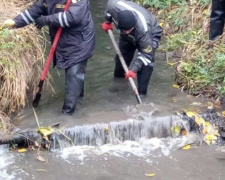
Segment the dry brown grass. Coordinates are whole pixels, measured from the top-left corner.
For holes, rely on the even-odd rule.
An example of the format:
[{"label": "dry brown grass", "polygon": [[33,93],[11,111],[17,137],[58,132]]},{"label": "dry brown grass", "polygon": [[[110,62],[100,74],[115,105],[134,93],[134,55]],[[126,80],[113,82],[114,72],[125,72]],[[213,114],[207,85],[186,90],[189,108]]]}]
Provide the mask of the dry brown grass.
[{"label": "dry brown grass", "polygon": [[[45,60],[44,55],[44,51],[46,43],[45,38],[43,38],[44,33],[42,34],[32,25],[23,28],[17,29],[6,29],[0,30],[0,93],[0,110],[9,115],[13,112],[16,112],[25,106],[28,97],[27,94],[31,93],[35,94],[35,88],[38,84]],[[4,20],[9,18],[13,18],[34,1],[30,0],[14,0],[8,1],[4,0],[0,0],[0,24],[2,24]]]},{"label": "dry brown grass", "polygon": [[12,132],[14,128],[14,127],[11,123],[9,117],[5,114],[1,112],[0,115],[0,141],[2,142],[7,141],[11,139]]}]

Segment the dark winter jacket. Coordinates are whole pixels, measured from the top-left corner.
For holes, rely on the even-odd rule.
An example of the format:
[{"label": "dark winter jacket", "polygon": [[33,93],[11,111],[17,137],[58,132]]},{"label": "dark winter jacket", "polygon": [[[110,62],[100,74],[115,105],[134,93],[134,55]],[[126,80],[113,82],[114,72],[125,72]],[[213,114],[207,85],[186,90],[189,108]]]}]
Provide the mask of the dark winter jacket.
[{"label": "dark winter jacket", "polygon": [[212,0],[212,10],[210,18],[210,28],[209,39],[212,40],[216,40],[219,36],[223,34],[224,25],[225,21],[225,0]]},{"label": "dark winter jacket", "polygon": [[66,4],[66,0],[38,0],[36,3],[19,15],[14,19],[16,23],[16,27],[22,27],[34,22],[38,18],[42,15],[44,16],[48,16],[50,21],[49,30],[52,43],[53,41],[57,30],[60,26],[64,28],[63,29],[56,49],[54,60],[54,64],[60,69],[64,69],[90,58],[93,54],[94,49],[95,45],[95,35],[93,22],[90,11],[89,6],[89,0],[73,0],[67,12],[63,12]]},{"label": "dark winter jacket", "polygon": [[[107,6],[107,8],[105,13],[112,16],[112,23],[113,21],[117,27],[117,16],[118,12],[125,10],[129,10],[133,12],[135,16],[136,20],[136,24],[133,31],[128,36],[132,36],[139,52],[139,56],[137,57],[145,58],[149,59],[152,62],[154,62],[154,52],[161,37],[162,33],[162,29],[159,25],[158,21],[155,16],[148,11],[148,10],[141,6],[131,1],[121,0],[109,0]],[[137,69],[140,69],[142,65],[141,61],[137,61],[136,65],[140,67]],[[154,45],[153,41],[155,41]],[[108,21],[107,17],[106,20]]]}]

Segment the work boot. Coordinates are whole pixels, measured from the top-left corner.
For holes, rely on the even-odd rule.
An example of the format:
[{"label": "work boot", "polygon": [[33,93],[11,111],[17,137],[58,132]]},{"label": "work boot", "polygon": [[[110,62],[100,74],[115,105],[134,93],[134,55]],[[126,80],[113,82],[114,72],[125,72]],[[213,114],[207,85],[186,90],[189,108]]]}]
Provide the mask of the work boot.
[{"label": "work boot", "polygon": [[66,77],[65,98],[62,110],[62,114],[67,115],[73,115],[74,112],[77,104],[77,102],[81,95],[83,95],[82,91],[84,86],[85,69],[86,69],[87,64],[87,60],[85,61],[83,61],[80,63],[70,67],[65,70],[66,76]]}]

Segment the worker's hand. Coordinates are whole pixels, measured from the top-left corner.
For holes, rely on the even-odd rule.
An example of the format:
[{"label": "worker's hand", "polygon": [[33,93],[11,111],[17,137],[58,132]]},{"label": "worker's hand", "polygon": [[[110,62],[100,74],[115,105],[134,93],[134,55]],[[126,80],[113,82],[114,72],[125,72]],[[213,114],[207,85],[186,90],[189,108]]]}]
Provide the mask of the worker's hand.
[{"label": "worker's hand", "polygon": [[107,34],[108,30],[113,30],[113,27],[112,23],[103,22],[105,23],[102,24],[102,28]]},{"label": "worker's hand", "polygon": [[134,71],[130,70],[125,74],[125,79],[127,79],[127,80],[131,77],[133,79],[137,78],[136,77],[136,73]]},{"label": "worker's hand", "polygon": [[6,27],[9,28],[14,26],[15,25],[15,21],[12,19],[9,19],[5,20],[2,26],[2,28]]},{"label": "worker's hand", "polygon": [[39,29],[41,29],[43,26],[48,25],[49,25],[49,17],[47,16],[42,16],[38,18],[35,20],[35,26]]}]

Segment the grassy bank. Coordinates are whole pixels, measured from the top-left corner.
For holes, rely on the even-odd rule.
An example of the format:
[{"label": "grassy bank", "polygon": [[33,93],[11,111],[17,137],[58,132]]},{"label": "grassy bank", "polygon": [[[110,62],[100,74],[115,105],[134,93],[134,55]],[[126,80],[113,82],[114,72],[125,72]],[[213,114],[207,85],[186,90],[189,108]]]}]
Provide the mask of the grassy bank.
[{"label": "grassy bank", "polygon": [[225,80],[224,76],[225,66],[225,48],[224,44],[225,40],[224,34],[220,39],[212,43],[208,41],[210,15],[211,11],[211,0],[164,0],[160,1],[140,0],[139,3],[145,4],[149,4],[149,10],[153,12],[159,19],[160,23],[164,30],[164,38],[166,39],[166,43],[161,45],[159,49],[169,54],[167,60],[168,64],[174,68],[176,77],[175,79],[181,90],[185,90],[192,95],[203,95],[215,99],[219,97],[223,97],[225,93]]}]

